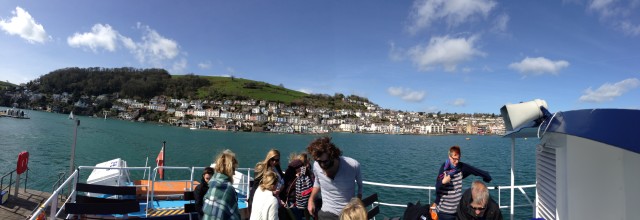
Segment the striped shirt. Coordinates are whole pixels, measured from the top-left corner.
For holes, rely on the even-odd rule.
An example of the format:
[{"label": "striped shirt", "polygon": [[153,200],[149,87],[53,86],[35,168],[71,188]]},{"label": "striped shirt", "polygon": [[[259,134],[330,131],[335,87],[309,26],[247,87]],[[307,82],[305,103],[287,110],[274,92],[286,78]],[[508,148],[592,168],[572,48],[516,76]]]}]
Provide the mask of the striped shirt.
[{"label": "striped shirt", "polygon": [[459,203],[462,196],[462,185],[463,173],[459,172],[453,175],[449,184],[445,184],[441,186],[442,195],[438,205],[436,208],[436,211],[451,214],[455,214]]},{"label": "striped shirt", "polygon": [[229,177],[221,173],[215,173],[212,177],[209,183],[209,189],[204,198],[203,212],[204,212],[203,220],[223,219],[236,220],[240,220],[240,213],[238,207],[238,197],[234,187],[232,185]]}]

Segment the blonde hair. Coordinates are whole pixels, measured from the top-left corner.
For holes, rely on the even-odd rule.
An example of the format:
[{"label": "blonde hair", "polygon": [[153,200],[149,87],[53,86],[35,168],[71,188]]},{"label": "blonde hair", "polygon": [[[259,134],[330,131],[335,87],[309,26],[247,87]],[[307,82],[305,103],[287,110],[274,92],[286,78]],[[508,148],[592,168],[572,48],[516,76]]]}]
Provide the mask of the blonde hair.
[{"label": "blonde hair", "polygon": [[485,184],[477,180],[472,183],[471,189],[473,201],[472,202],[473,205],[484,206],[486,205],[489,198],[489,193],[487,188]]},{"label": "blonde hair", "polygon": [[291,153],[289,156],[289,163],[290,163],[296,160],[300,160],[304,165],[306,165],[310,162],[309,161],[307,153],[303,152],[299,154],[295,153]]},{"label": "blonde hair", "polygon": [[367,212],[362,202],[359,198],[355,197],[357,198],[352,198],[350,202],[345,206],[340,215],[340,219],[343,220],[367,220]]},{"label": "blonde hair", "polygon": [[263,174],[263,177],[261,181],[260,186],[262,189],[262,191],[267,190],[272,191],[277,182],[277,178],[276,174],[272,171],[268,171]]},{"label": "blonde hair", "polygon": [[278,150],[274,149],[270,149],[265,158],[263,161],[257,163],[255,167],[255,178],[261,178],[264,174],[267,171],[273,170],[269,163],[271,159],[276,157],[276,156],[280,157],[280,153]]},{"label": "blonde hair", "polygon": [[221,173],[228,176],[230,178],[230,182],[234,183],[233,182],[233,178],[232,177],[234,174],[238,163],[235,156],[235,153],[228,149],[227,149],[223,151],[215,158],[217,158],[215,162],[215,172],[217,173]]},{"label": "blonde hair", "polygon": [[309,163],[308,155],[305,153],[301,153],[301,154],[297,156],[297,159],[303,162],[304,165],[310,164]]}]

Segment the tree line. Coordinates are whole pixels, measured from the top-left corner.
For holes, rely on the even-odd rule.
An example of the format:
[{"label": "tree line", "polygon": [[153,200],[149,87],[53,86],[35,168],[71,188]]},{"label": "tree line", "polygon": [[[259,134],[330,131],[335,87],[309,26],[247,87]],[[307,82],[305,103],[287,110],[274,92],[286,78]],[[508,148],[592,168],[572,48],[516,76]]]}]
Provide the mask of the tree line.
[{"label": "tree line", "polygon": [[166,70],[153,68],[147,69],[140,69],[128,67],[116,68],[105,68],[95,67],[85,68],[71,67],[56,70],[49,73],[27,83],[27,88],[31,91],[48,94],[59,94],[66,92],[75,96],[82,95],[97,95],[118,93],[124,97],[147,99],[160,95],[169,95],[175,97],[191,97],[195,95],[197,90],[211,84],[208,80],[191,74],[183,77],[178,77],[174,79]]},{"label": "tree line", "polygon": [[[180,76],[172,76],[165,69],[151,68],[144,69],[128,67],[113,68],[93,67],[85,68],[69,67],[53,71],[27,83],[26,88],[35,93],[50,94],[61,94],[65,92],[70,94],[73,100],[78,100],[82,95],[93,96],[117,93],[119,98],[132,98],[144,100],[148,100],[153,97],[163,95],[175,98],[219,100],[229,99],[234,100],[241,100],[252,99],[252,97],[239,96],[235,94],[224,94],[223,90],[217,89],[208,78],[192,74]],[[368,99],[354,95],[346,96],[337,92],[334,96],[323,94],[311,94],[286,104],[301,106],[322,107],[332,109],[364,109],[363,105],[359,105],[345,101],[347,99],[358,101],[369,102]],[[261,90],[264,86],[273,86],[265,83],[251,81],[243,84],[242,89]],[[39,106],[46,105],[50,100],[44,98],[37,103],[30,103]],[[4,93],[12,89],[7,88],[0,88],[0,93]],[[5,104],[16,101],[2,98]]]}]

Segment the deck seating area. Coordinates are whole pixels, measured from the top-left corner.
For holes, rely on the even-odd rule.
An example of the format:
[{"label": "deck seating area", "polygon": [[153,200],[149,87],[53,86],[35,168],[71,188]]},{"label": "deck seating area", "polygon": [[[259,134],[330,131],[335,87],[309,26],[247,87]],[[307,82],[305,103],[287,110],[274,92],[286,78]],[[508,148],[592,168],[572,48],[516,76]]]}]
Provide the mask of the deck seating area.
[{"label": "deck seating area", "polygon": [[[126,216],[128,213],[139,212],[140,208],[139,202],[136,199],[136,187],[126,186],[111,186],[97,185],[81,183],[76,183],[76,190],[78,193],[76,196],[76,202],[65,204],[65,210],[67,214],[82,215],[106,215],[121,214]],[[117,198],[108,198],[85,195],[81,195],[80,192],[89,193],[94,195],[98,194],[107,195],[112,195]]]}]

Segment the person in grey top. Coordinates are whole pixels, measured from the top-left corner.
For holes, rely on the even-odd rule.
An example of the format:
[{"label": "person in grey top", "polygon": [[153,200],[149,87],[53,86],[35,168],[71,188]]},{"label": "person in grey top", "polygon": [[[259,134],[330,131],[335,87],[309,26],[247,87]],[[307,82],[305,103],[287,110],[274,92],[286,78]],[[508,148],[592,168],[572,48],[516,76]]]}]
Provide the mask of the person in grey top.
[{"label": "person in grey top", "polygon": [[[318,219],[339,219],[339,216],[343,209],[353,197],[362,198],[363,185],[359,161],[351,158],[342,156],[341,150],[334,145],[329,137],[322,137],[313,141],[307,148],[308,153],[314,158],[313,172],[316,177],[314,183],[313,189],[308,204],[308,211],[312,214],[316,213],[315,203],[314,199],[319,192],[321,194],[322,202],[322,206],[318,213]],[[357,195],[356,192],[356,184],[357,186]]]}]

